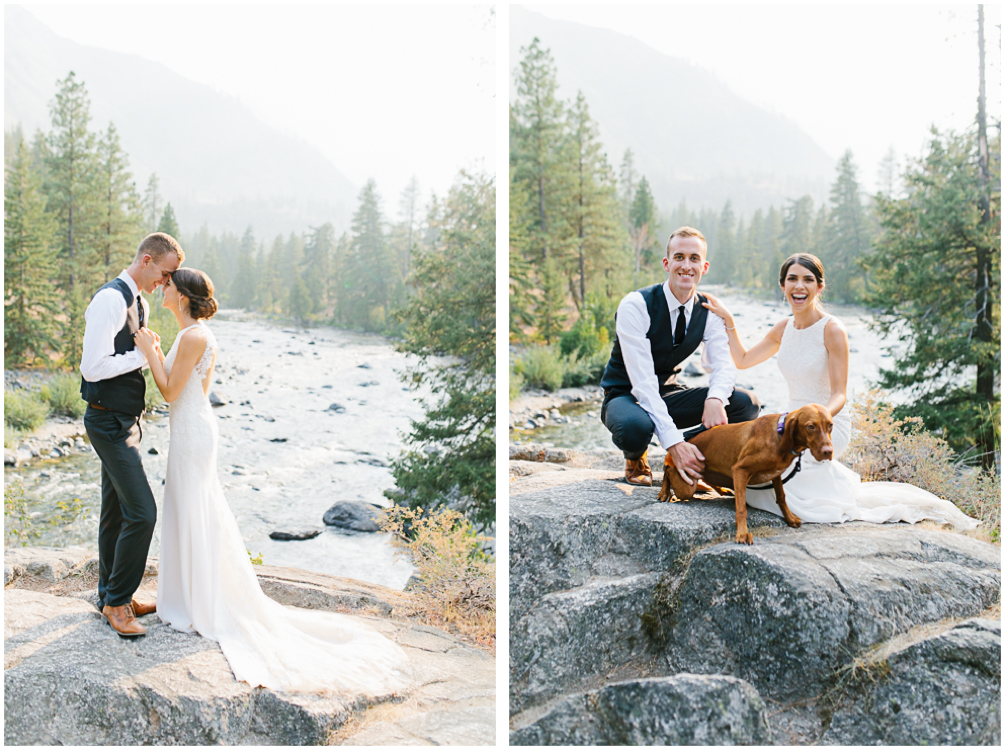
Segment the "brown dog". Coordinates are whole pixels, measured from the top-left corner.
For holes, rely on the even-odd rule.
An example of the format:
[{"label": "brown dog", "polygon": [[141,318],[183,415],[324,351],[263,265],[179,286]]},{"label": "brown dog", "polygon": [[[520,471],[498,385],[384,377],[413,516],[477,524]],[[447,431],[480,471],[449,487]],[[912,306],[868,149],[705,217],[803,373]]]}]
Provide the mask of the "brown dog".
[{"label": "brown dog", "polygon": [[[817,461],[832,460],[833,449],[830,437],[833,425],[832,417],[826,408],[817,404],[810,404],[784,415],[774,414],[762,416],[753,421],[718,426],[700,433],[689,441],[699,449],[705,458],[704,481],[711,485],[733,488],[735,493],[737,543],[753,544],[753,539],[748,529],[745,497],[747,485],[772,482],[777,503],[787,524],[796,529],[802,521],[787,508],[781,476],[797,456],[807,449]],[[668,452],[665,461],[665,474],[658,500],[669,501],[671,490],[681,500],[690,500],[698,485],[687,483],[673,464]],[[779,433],[778,428],[782,416],[785,420]]]}]

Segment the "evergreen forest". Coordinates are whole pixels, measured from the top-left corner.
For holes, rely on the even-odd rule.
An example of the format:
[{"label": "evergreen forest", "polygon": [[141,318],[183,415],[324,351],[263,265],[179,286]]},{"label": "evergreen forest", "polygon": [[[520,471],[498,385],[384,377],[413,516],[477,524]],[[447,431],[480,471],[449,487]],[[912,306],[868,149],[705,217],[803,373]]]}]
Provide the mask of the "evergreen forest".
[{"label": "evergreen forest", "polygon": [[[403,375],[414,384],[428,383],[432,394],[425,402],[426,418],[414,423],[407,452],[391,465],[398,484],[395,500],[427,508],[448,502],[484,526],[494,521],[495,337],[495,180],[480,174],[459,174],[448,194],[422,203],[418,181],[414,177],[401,195],[393,218],[388,216],[374,180],[363,185],[350,226],[339,232],[330,222],[272,239],[258,236],[250,225],[242,235],[179,226],[169,196],[162,196],[156,173],[139,189],[113,123],[101,132],[92,128],[87,87],[72,71],[57,86],[51,105],[51,128],[28,139],[19,127],[5,132],[4,367],[74,370],[79,366],[86,308],[94,292],[132,262],[138,242],[149,232],[163,231],[177,238],[186,252],[185,266],[203,270],[213,279],[219,304],[305,325],[330,325],[393,336],[400,351],[416,354],[419,363]],[[174,317],[157,302],[151,301],[151,326],[162,334],[165,351],[177,333]]]},{"label": "evergreen forest", "polygon": [[684,224],[698,228],[707,238],[710,269],[703,283],[722,284],[764,298],[782,299],[776,276],[783,259],[796,252],[814,253],[824,261],[827,282],[824,300],[869,306],[882,332],[905,336],[906,350],[882,376],[881,387],[909,395],[898,416],[921,415],[926,428],[942,433],[954,448],[992,463],[999,439],[1000,301],[1000,125],[989,129],[982,95],[972,127],[964,132],[931,131],[924,153],[909,157],[890,150],[880,165],[879,189],[871,196],[861,188],[859,169],[850,150],[839,158],[826,202],[818,206],[808,194],[749,214],[737,214],[729,200],[719,207],[657,206],[642,165],[628,147],[615,167],[608,158],[582,92],[565,101],[558,93],[556,62],[538,38],[520,50],[509,120],[510,168],[510,338],[514,353],[510,375],[510,398],[525,386],[547,389],[598,383],[610,352],[617,304],[628,291],[666,280],[661,264],[670,232]]}]

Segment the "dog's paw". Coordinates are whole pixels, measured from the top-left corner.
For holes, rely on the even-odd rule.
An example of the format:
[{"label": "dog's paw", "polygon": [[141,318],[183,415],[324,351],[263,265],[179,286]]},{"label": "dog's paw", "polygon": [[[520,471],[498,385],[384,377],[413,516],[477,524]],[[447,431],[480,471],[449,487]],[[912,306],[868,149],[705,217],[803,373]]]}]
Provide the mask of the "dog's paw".
[{"label": "dog's paw", "polygon": [[752,534],[748,531],[741,531],[736,533],[735,542],[738,544],[742,544],[753,545],[753,538]]},{"label": "dog's paw", "polygon": [[790,518],[786,520],[787,525],[792,528],[798,528],[802,525],[802,521],[797,515],[791,514]]}]

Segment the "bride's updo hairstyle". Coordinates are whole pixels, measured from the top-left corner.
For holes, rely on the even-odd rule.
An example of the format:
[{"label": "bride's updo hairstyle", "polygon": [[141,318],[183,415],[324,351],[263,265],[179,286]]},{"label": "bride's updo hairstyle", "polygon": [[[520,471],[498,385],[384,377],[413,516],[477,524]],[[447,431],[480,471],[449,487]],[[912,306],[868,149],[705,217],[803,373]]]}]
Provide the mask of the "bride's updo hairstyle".
[{"label": "bride's updo hairstyle", "polygon": [[188,298],[189,314],[196,320],[210,319],[218,311],[218,304],[214,297],[214,286],[210,278],[202,271],[189,268],[179,268],[171,276],[172,283],[180,294]]},{"label": "bride's updo hairstyle", "polygon": [[814,255],[807,253],[797,253],[788,257],[782,265],[779,276],[779,284],[783,287],[787,273],[792,265],[799,265],[809,270],[814,276],[820,288],[824,287],[824,272],[823,265],[819,258]]}]

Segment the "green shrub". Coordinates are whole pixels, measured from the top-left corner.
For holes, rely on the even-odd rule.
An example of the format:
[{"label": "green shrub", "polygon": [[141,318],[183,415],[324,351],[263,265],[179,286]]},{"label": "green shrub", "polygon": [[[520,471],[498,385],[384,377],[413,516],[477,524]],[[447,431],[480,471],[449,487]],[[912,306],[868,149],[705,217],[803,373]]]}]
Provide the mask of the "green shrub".
[{"label": "green shrub", "polygon": [[23,438],[23,433],[19,430],[5,424],[4,443],[5,448],[14,449],[20,444]]},{"label": "green shrub", "polygon": [[517,398],[523,387],[524,381],[523,374],[515,373],[514,364],[510,366],[509,387],[509,400],[511,401]]},{"label": "green shrub", "polygon": [[33,393],[18,390],[16,391],[5,391],[4,398],[4,405],[5,425],[21,431],[31,432],[43,424],[49,412],[48,405]]},{"label": "green shrub", "polygon": [[64,373],[57,376],[41,389],[41,398],[49,404],[51,413],[76,418],[82,417],[86,409],[86,403],[80,396],[80,378],[70,373]]},{"label": "green shrub", "polygon": [[587,308],[569,331],[565,332],[560,339],[560,347],[562,355],[569,358],[576,354],[579,358],[590,357],[599,352],[603,351],[609,354],[610,341],[608,329],[603,326],[597,325],[594,313]]},{"label": "green shrub", "polygon": [[563,377],[563,387],[578,387],[599,383],[609,358],[609,353],[605,349],[596,352],[587,357],[580,357],[573,353],[565,362]]},{"label": "green shrub", "polygon": [[548,345],[529,347],[516,361],[514,367],[515,372],[522,377],[527,386],[542,388],[549,391],[555,391],[562,386],[564,370],[564,364],[558,351],[554,346]]}]

